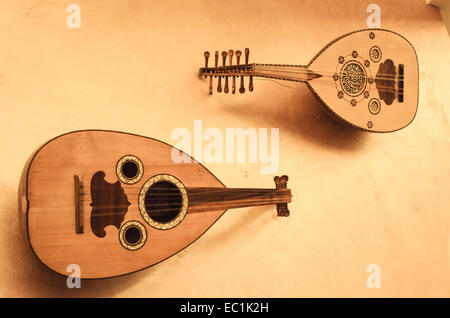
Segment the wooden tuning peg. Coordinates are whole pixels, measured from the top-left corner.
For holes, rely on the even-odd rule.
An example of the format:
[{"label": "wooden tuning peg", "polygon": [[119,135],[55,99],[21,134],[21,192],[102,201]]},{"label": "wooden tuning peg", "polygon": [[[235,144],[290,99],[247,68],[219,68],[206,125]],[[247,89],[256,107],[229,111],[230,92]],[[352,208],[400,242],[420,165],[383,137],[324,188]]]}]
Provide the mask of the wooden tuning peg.
[{"label": "wooden tuning peg", "polygon": [[[223,68],[224,66],[223,72],[226,73],[226,69],[225,68],[226,64],[226,60],[228,53],[225,51],[223,51],[222,54],[223,64]],[[225,82],[224,91],[226,93],[228,93],[229,90],[228,85],[228,76],[226,75],[224,75],[225,79],[224,78]]]},{"label": "wooden tuning peg", "polygon": [[224,51],[221,53],[223,61],[223,66],[225,67],[226,65],[226,61],[227,53],[228,52]]},{"label": "wooden tuning peg", "polygon": [[234,51],[230,49],[228,52],[229,60],[229,66],[232,66],[232,61],[234,53]]},{"label": "wooden tuning peg", "polygon": [[[229,60],[229,64],[231,68],[232,66],[232,60],[234,53],[234,51],[230,49],[228,52]],[[233,74],[232,81],[232,94],[235,94],[235,77]],[[233,71],[233,70],[234,69],[230,70]]]},{"label": "wooden tuning peg", "polygon": [[[208,68],[208,60],[210,56],[210,53],[207,51],[204,52],[205,62],[205,68]],[[205,77],[206,78],[207,78],[206,74]]]},{"label": "wooden tuning peg", "polygon": [[212,83],[212,75],[210,75],[209,78],[209,93],[211,96],[213,92]]},{"label": "wooden tuning peg", "polygon": [[[222,92],[221,77],[219,73],[218,77],[219,77],[217,90],[218,92]],[[225,67],[226,56],[226,52],[224,52],[222,52],[223,64]],[[216,52],[217,56],[217,64],[218,62],[219,54],[217,50]],[[224,53],[225,53],[225,57],[224,54]]]},{"label": "wooden tuning peg", "polygon": [[209,51],[205,51],[204,53],[205,61],[205,68],[209,67],[208,66],[208,60],[210,56],[210,55]]},{"label": "wooden tuning peg", "polygon": [[[248,65],[249,59],[249,53],[250,53],[248,48],[246,48],[245,51],[245,64]],[[250,76],[249,83],[249,91],[252,92],[254,87],[253,86],[253,76]]]},{"label": "wooden tuning peg", "polygon": [[[243,53],[239,50],[235,50],[237,51],[235,53],[237,61],[237,66],[241,65],[240,64],[240,58],[242,54]],[[245,88],[243,86],[243,76],[241,76],[241,85],[239,91],[240,93],[244,93],[245,92]]]},{"label": "wooden tuning peg", "polygon": [[220,92],[218,93],[222,92],[221,80],[221,76],[219,76],[218,81],[217,92]]},{"label": "wooden tuning peg", "polygon": [[225,82],[224,93],[228,93],[229,92],[228,81],[228,76],[225,76]]},{"label": "wooden tuning peg", "polygon": [[237,64],[238,66],[240,63],[240,58],[242,54],[243,53],[239,50],[238,50],[234,53],[236,54]]},{"label": "wooden tuning peg", "polygon": [[[215,67],[217,70],[218,66],[219,52],[217,51],[215,51]],[[215,77],[217,76],[216,74]]]},{"label": "wooden tuning peg", "polygon": [[244,76],[241,76],[240,88],[239,91],[241,94],[245,93],[244,82]]}]

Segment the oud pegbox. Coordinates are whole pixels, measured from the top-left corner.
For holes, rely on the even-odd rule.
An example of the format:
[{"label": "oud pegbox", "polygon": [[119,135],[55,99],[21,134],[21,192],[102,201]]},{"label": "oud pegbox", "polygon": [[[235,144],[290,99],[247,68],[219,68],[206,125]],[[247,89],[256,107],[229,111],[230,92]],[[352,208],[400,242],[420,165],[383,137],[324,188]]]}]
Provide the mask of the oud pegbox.
[{"label": "oud pegbox", "polygon": [[[276,189],[287,189],[287,183],[288,179],[289,179],[287,175],[280,176],[282,177],[276,176],[275,175],[274,180],[276,187]],[[286,217],[290,215],[290,213],[288,209],[287,203],[278,203],[276,204],[277,216],[282,216]]]},{"label": "oud pegbox", "polygon": [[[215,67],[208,67],[208,62],[210,55],[209,51],[204,51],[205,62],[205,66],[199,70],[199,76],[202,77],[209,78],[209,94],[212,95],[213,89],[213,77],[218,77],[217,88],[217,92],[222,92],[227,93],[230,91],[228,83],[228,78],[231,78],[232,82],[231,93],[235,95],[236,89],[236,78],[240,78],[239,92],[242,94],[245,93],[244,80],[245,75],[249,77],[249,84],[248,89],[251,93],[254,89],[253,82],[253,75],[252,71],[253,65],[249,64],[249,55],[250,51],[247,47],[244,51],[245,57],[245,64],[240,64],[240,59],[243,53],[239,50],[233,51],[234,50],[222,51],[220,55],[219,52],[215,51]],[[222,66],[219,66],[219,54],[222,58]],[[236,55],[236,62],[234,65],[233,58]],[[222,77],[224,81],[224,87],[222,87]],[[226,62],[228,57],[228,66]]]}]

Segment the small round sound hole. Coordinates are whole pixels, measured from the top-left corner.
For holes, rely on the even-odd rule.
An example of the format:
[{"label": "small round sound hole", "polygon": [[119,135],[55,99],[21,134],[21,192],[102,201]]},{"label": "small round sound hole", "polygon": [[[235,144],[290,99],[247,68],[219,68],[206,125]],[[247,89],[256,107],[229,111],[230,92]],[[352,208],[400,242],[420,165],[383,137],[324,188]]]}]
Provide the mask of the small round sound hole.
[{"label": "small round sound hole", "polygon": [[144,168],[143,164],[139,158],[133,155],[126,155],[119,159],[116,165],[116,173],[119,179],[122,183],[130,185],[136,183],[140,181],[142,177],[144,172]]},{"label": "small round sound hole", "polygon": [[134,226],[129,226],[125,231],[124,236],[127,243],[131,245],[135,245],[139,243],[141,241],[142,235],[140,229]]},{"label": "small round sound hole", "polygon": [[145,209],[149,217],[153,220],[159,223],[167,223],[175,219],[180,212],[182,205],[182,196],[180,191],[177,186],[170,182],[166,181],[162,181],[154,183],[150,186],[145,195]]},{"label": "small round sound hole", "polygon": [[135,162],[131,161],[126,161],[122,166],[122,172],[125,177],[129,179],[133,179],[134,178],[138,175],[139,169],[138,165]]},{"label": "small round sound hole", "polygon": [[147,233],[145,228],[139,221],[131,220],[124,223],[121,227],[119,231],[119,241],[122,246],[126,249],[130,251],[134,251],[142,248],[145,243],[147,239]]}]

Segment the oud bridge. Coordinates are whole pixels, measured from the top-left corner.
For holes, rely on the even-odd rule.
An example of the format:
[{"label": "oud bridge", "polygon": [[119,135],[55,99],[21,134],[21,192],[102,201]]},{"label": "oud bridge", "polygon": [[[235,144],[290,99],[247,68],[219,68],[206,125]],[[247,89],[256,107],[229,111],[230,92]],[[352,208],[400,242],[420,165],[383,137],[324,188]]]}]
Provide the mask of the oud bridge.
[{"label": "oud bridge", "polygon": [[[250,51],[247,47],[244,51],[245,57],[245,63],[240,65],[242,53],[240,50],[232,51],[234,50],[222,51],[221,55],[222,59],[222,66],[219,66],[219,51],[215,51],[214,58],[215,58],[214,67],[208,67],[208,63],[210,55],[209,51],[204,51],[205,64],[204,68],[200,68],[199,73],[199,77],[204,76],[205,78],[209,78],[209,94],[212,95],[213,91],[213,77],[218,78],[217,85],[217,92],[220,92],[236,94],[237,82],[240,77],[239,93],[243,94],[246,90],[244,86],[244,77],[248,75],[249,79],[248,89],[251,93],[254,89],[253,82],[253,76],[252,72],[254,65],[249,63],[249,55]],[[236,56],[236,64],[233,64],[233,57]],[[229,84],[229,77],[231,80],[231,90]],[[222,78],[224,82],[222,87]],[[228,66],[227,63],[227,58],[228,60]]]}]

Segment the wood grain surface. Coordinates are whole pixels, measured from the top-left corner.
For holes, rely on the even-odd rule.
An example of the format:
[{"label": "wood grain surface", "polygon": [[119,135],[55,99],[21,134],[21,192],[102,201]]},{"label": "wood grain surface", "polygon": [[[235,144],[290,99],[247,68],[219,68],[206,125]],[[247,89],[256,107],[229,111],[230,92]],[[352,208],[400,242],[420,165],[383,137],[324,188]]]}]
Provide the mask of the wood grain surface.
[{"label": "wood grain surface", "polygon": [[[48,268],[65,275],[68,264],[77,264],[83,271],[81,278],[101,278],[122,275],[148,267],[167,258],[193,242],[210,227],[225,210],[210,209],[203,213],[188,213],[182,222],[171,230],[163,231],[147,226],[147,242],[141,249],[134,251],[126,250],[120,245],[117,234],[121,224],[134,219],[143,222],[138,207],[138,193],[144,182],[153,176],[164,173],[176,176],[187,187],[223,187],[222,183],[198,163],[180,164],[173,162],[171,158],[172,146],[152,139],[127,134],[102,131],[84,131],[71,133],[55,138],[38,151],[28,168],[27,190],[28,198],[28,239],[35,254]],[[103,178],[114,187],[114,192],[109,204],[125,200],[126,205],[99,226],[97,222],[96,201],[91,198],[88,184],[92,187],[91,178],[96,179],[99,169]],[[116,164],[124,155],[130,153],[139,158],[144,166],[144,175],[140,182],[130,185],[117,183]],[[80,205],[84,212],[84,224],[93,224],[92,231],[89,225],[81,235],[75,232],[74,174],[80,177],[81,184],[85,190],[80,197]]]}]

